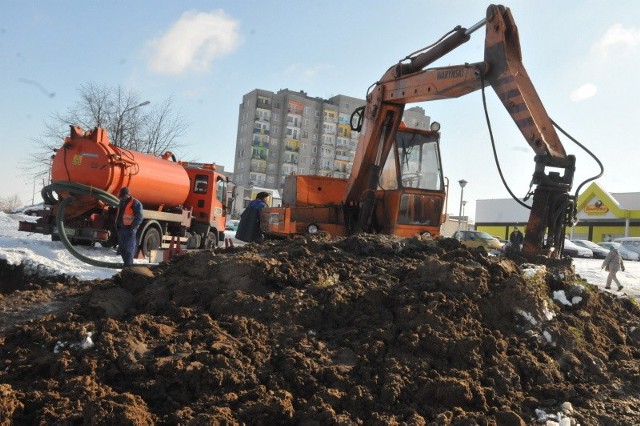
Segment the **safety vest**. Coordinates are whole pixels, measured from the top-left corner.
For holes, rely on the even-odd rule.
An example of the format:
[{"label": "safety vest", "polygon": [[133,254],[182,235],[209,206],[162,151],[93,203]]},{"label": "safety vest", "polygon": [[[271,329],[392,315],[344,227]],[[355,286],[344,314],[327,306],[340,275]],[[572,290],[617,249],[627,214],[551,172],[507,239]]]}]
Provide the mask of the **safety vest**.
[{"label": "safety vest", "polygon": [[[132,208],[132,207],[134,200],[133,198],[129,198],[131,199],[125,204],[124,209],[122,216],[122,224],[125,226],[129,226],[133,223],[135,216],[135,214]],[[120,212],[118,210],[118,216]]]}]

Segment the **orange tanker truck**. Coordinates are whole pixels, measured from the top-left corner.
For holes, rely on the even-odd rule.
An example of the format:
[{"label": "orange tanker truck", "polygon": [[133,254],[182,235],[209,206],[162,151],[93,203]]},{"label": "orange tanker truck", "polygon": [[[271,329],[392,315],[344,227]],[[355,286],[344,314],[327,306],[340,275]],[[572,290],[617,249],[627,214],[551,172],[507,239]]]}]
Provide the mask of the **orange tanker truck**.
[{"label": "orange tanker truck", "polygon": [[134,197],[140,200],[144,207],[144,220],[138,231],[139,255],[149,256],[152,250],[168,246],[172,242],[180,241],[189,248],[215,248],[224,237],[226,214],[226,199],[228,179],[216,170],[215,164],[192,163],[176,161],[174,155],[168,152],[159,157],[122,148],[110,143],[106,130],[100,127],[86,132],[79,127],[71,126],[70,134],[54,155],[51,167],[51,184],[42,189],[44,208],[36,212],[39,217],[36,222],[20,222],[19,230],[52,235],[53,240],[61,240],[74,255],[84,261],[101,266],[121,267],[119,264],[104,265],[100,262],[93,262],[73,249],[73,244],[92,244],[97,242],[106,247],[113,247],[118,243],[114,225],[118,200],[117,195],[121,187],[128,187]]}]

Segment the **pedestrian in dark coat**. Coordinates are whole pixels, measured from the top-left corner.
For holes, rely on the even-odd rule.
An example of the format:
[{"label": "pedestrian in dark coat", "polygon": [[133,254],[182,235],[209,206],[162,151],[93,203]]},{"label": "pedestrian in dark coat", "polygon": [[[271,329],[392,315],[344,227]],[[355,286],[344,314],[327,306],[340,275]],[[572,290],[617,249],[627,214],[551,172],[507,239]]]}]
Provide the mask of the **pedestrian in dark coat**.
[{"label": "pedestrian in dark coat", "polygon": [[116,218],[116,228],[118,236],[118,251],[121,255],[125,266],[129,266],[133,264],[133,260],[136,254],[137,248],[137,231],[139,226],[143,220],[143,207],[140,201],[132,197],[127,186],[120,189],[119,195],[120,201],[118,207]]},{"label": "pedestrian in dark coat", "polygon": [[242,241],[249,242],[260,242],[264,239],[260,228],[260,214],[263,208],[267,207],[267,203],[266,201],[270,194],[267,192],[259,192],[255,199],[250,202],[241,215],[235,238]]},{"label": "pedestrian in dark coat", "polygon": [[511,250],[518,251],[518,253],[521,249],[523,242],[524,238],[522,233],[519,230],[517,226],[513,226],[515,227],[510,235],[509,240],[511,244],[510,246]]}]

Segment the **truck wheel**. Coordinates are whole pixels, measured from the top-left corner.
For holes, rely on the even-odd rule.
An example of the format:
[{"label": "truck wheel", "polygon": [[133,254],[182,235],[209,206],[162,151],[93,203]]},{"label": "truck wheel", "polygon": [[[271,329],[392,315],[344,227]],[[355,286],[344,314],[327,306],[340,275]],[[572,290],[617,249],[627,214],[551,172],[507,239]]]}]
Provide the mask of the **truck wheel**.
[{"label": "truck wheel", "polygon": [[160,248],[161,243],[161,239],[159,231],[153,227],[149,227],[145,232],[142,238],[141,243],[141,249],[143,254],[145,258],[149,257],[151,250],[156,250]]},{"label": "truck wheel", "polygon": [[189,236],[187,242],[187,249],[196,249],[200,248],[201,240],[201,238],[200,234],[194,233]]},{"label": "truck wheel", "polygon": [[209,232],[205,241],[204,242],[204,249],[208,249],[217,248],[219,243],[218,239],[217,234],[216,232]]}]

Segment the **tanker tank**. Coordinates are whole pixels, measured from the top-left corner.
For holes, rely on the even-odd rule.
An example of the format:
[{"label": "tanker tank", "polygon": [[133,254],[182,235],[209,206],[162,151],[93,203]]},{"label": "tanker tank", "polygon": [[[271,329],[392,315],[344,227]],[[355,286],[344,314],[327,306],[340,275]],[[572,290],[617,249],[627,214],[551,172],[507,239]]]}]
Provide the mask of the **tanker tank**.
[{"label": "tanker tank", "polygon": [[147,210],[152,210],[183,205],[189,193],[190,181],[187,173],[181,165],[172,161],[166,156],[160,157],[120,148],[110,143],[106,130],[98,127],[88,132],[72,125],[70,136],[66,138],[63,146],[57,150],[52,163],[52,181],[68,181],[94,187],[116,195],[121,187],[128,187],[134,197],[141,201]]}]

